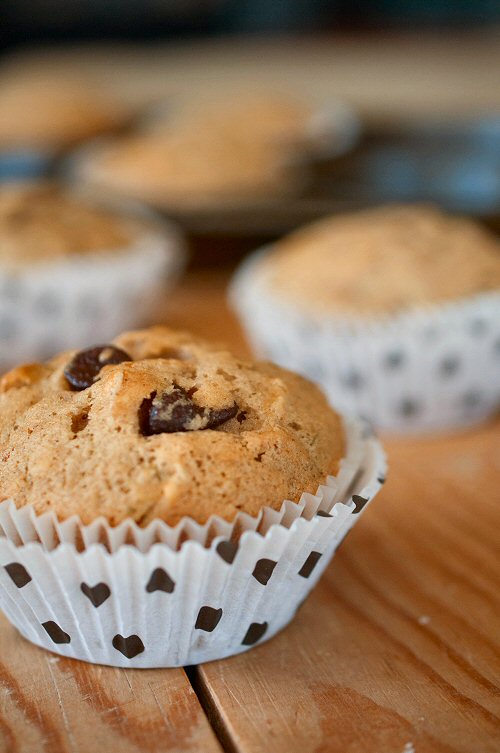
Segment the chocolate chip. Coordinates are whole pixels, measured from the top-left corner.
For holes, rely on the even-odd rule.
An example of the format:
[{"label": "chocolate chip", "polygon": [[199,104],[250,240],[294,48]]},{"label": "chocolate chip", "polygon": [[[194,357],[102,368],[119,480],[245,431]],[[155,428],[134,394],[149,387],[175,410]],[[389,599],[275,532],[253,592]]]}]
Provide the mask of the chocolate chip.
[{"label": "chocolate chip", "polygon": [[195,625],[195,629],[200,629],[211,633],[216,627],[222,617],[223,612],[222,608],[216,609],[209,606],[204,606],[200,608]]},{"label": "chocolate chip", "polygon": [[88,584],[82,582],[80,587],[84,595],[89,599],[93,606],[97,608],[103,604],[111,595],[111,589],[104,583],[99,583],[93,587],[88,586]]},{"label": "chocolate chip", "polygon": [[146,591],[149,593],[160,591],[167,593],[172,593],[175,588],[175,583],[164,569],[160,568],[156,568],[153,572],[146,586]]},{"label": "chocolate chip", "polygon": [[377,477],[377,481],[382,485],[386,482],[386,478],[382,476],[378,476],[380,477]]},{"label": "chocolate chip", "polygon": [[237,414],[236,419],[240,425],[247,417],[247,411],[243,410]]},{"label": "chocolate chip", "polygon": [[219,542],[216,548],[217,552],[222,559],[229,564],[233,562],[235,557],[238,550],[238,544],[229,540],[224,540]]},{"label": "chocolate chip", "polygon": [[139,423],[141,432],[146,436],[164,433],[170,433],[214,429],[236,416],[239,407],[234,403],[230,407],[218,409],[201,407],[192,400],[192,396],[197,389],[187,391],[175,384],[170,392],[165,392],[158,396],[154,392],[149,398],[145,398],[139,410]]},{"label": "chocolate chip", "polygon": [[277,563],[276,561],[269,559],[263,558],[258,560],[254,568],[252,575],[257,581],[263,585],[267,585],[268,582],[272,575]]},{"label": "chocolate chip", "polygon": [[268,627],[267,621],[262,623],[251,623],[242,641],[242,645],[252,645],[261,639],[266,632]]},{"label": "chocolate chip", "polygon": [[22,588],[28,584],[32,579],[30,575],[24,566],[20,563],[13,562],[4,566],[8,574],[14,583],[18,588]]},{"label": "chocolate chip", "polygon": [[113,637],[112,644],[114,648],[123,654],[126,658],[131,659],[143,652],[144,652],[145,648],[143,643],[139,636],[135,635],[131,635],[127,637],[118,634]]},{"label": "chocolate chip", "polygon": [[317,564],[322,555],[322,554],[316,551],[312,551],[307,558],[302,567],[299,571],[299,576],[306,578],[310,576]]},{"label": "chocolate chip", "polygon": [[71,642],[70,636],[65,632],[62,629],[58,624],[53,621],[48,621],[41,624],[46,631],[49,636],[55,644],[66,644]]},{"label": "chocolate chip", "polygon": [[94,383],[102,368],[108,365],[118,364],[132,359],[126,352],[112,345],[103,345],[80,351],[76,354],[64,370],[64,374],[72,390],[79,391],[86,389]]}]

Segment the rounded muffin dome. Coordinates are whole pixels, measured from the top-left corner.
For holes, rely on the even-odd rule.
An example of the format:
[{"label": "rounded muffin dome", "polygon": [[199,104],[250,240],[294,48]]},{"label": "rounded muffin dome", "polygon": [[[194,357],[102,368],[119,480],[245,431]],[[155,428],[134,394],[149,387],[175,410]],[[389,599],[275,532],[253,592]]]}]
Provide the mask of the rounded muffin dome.
[{"label": "rounded muffin dome", "polygon": [[263,505],[279,509],[284,499],[298,500],[304,491],[315,492],[328,475],[336,473],[345,449],[340,417],[330,408],[321,392],[305,379],[269,363],[240,361],[228,352],[186,334],[158,327],[123,334],[109,344],[63,353],[47,363],[21,366],[5,374],[0,383],[0,501],[12,498],[18,507],[31,503],[37,513],[52,510],[61,519],[77,514],[85,524],[102,515],[113,525],[129,517],[143,527],[157,517],[173,525],[186,515],[201,523],[214,514],[230,521],[240,510],[255,516]]}]

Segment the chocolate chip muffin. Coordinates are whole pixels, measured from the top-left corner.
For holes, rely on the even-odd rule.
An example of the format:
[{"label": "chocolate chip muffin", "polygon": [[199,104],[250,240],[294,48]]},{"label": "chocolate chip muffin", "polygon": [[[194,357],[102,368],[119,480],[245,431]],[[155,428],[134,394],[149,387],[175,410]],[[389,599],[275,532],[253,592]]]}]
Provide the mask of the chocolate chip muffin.
[{"label": "chocolate chip muffin", "polygon": [[306,380],[269,363],[243,363],[229,353],[189,335],[158,327],[123,334],[107,345],[63,353],[46,363],[21,366],[4,375],[0,385],[0,501],[12,498],[18,507],[31,503],[38,514],[51,509],[61,520],[77,514],[85,524],[103,515],[112,526],[130,518],[143,527],[156,518],[174,525],[186,515],[203,524],[213,514],[230,521],[240,510],[255,516],[264,505],[279,509],[284,499],[298,501],[303,491],[315,492],[328,475],[336,473],[345,448],[340,418],[328,405],[320,391]]}]

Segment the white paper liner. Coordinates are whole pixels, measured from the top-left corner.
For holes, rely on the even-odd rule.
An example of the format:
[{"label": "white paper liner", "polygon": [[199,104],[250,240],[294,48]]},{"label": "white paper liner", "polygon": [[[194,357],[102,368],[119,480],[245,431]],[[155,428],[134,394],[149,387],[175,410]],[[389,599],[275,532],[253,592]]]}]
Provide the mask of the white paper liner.
[{"label": "white paper liner", "polygon": [[363,416],[378,428],[401,433],[440,431],[466,426],[485,419],[500,407],[500,292],[486,293],[448,304],[431,306],[371,321],[310,312],[271,292],[258,263],[270,249],[263,249],[246,260],[237,273],[231,286],[230,299],[244,326],[254,350],[260,355],[301,373],[320,384],[337,410]]},{"label": "white paper liner", "polygon": [[[0,370],[4,370],[24,361],[42,360],[62,350],[108,341],[123,331],[141,325],[152,315],[165,290],[176,281],[184,265],[185,255],[179,232],[172,224],[145,216],[149,221],[144,231],[129,248],[73,255],[51,263],[39,263],[17,270],[0,269]],[[129,216],[138,213],[135,205]],[[123,213],[130,206],[123,204]]]},{"label": "white paper liner", "polygon": [[231,524],[214,516],[203,526],[185,518],[174,528],[155,520],[144,530],[127,521],[113,529],[102,519],[83,527],[76,517],[59,524],[52,512],[37,516],[31,507],[17,509],[11,500],[0,503],[0,607],[25,638],[56,653],[96,663],[128,667],[160,667],[188,665],[233,655],[273,636],[289,622],[296,610],[317,581],[337,547],[385,481],[386,467],[384,452],[368,426],[359,420],[345,419],[347,450],[336,477],[329,477],[315,495],[305,493],[298,504],[286,500],[278,512],[266,507],[256,519],[241,513]]}]

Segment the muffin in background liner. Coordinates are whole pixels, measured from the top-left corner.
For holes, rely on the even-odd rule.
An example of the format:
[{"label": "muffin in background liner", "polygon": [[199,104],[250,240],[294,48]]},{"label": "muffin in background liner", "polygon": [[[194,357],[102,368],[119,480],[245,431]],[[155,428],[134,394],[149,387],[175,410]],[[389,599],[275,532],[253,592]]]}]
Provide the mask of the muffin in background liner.
[{"label": "muffin in background liner", "polygon": [[373,319],[316,313],[286,300],[269,289],[259,266],[260,260],[273,249],[269,247],[250,256],[237,271],[230,289],[230,300],[256,353],[304,375],[321,386],[334,406],[342,412],[363,416],[379,429],[400,433],[445,431],[474,424],[487,418],[500,408],[500,292],[490,292],[448,303],[435,304]]},{"label": "muffin in background liner", "polygon": [[182,666],[231,656],[272,637],[291,620],[297,609],[318,580],[338,546],[385,480],[386,466],[383,450],[366,423],[357,419],[344,419],[346,453],[336,477],[329,476],[316,494],[304,493],[298,503],[284,501],[279,512],[265,507],[256,518],[241,513],[230,523],[214,516],[203,526],[186,517],[173,528],[158,519],[142,530],[129,520],[113,528],[102,518],[85,527],[75,516],[60,524],[52,512],[37,516],[30,506],[17,509],[11,499],[0,503],[0,606],[14,626],[31,642],[62,655],[100,664],[142,668]]},{"label": "muffin in background liner", "polygon": [[53,261],[43,261],[14,269],[0,266],[0,372],[24,361],[43,360],[62,350],[109,341],[121,331],[141,325],[151,317],[164,294],[177,280],[185,265],[186,254],[181,234],[175,225],[163,220],[134,202],[107,202],[98,204],[129,220],[144,222],[144,230],[126,248],[78,253]]}]

